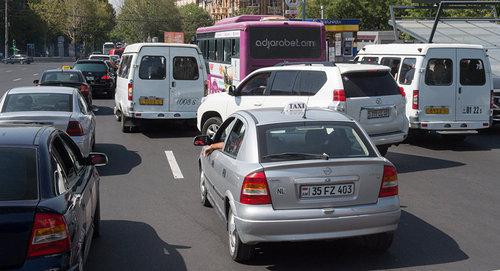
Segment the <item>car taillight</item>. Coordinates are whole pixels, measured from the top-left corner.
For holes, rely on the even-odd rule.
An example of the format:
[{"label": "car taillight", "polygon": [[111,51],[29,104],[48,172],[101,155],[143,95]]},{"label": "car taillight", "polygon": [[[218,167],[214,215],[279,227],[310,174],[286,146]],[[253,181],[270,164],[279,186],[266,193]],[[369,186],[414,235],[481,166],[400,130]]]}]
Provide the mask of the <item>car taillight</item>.
[{"label": "car taillight", "polygon": [[46,213],[37,213],[35,216],[31,237],[28,249],[28,257],[34,257],[64,253],[70,249],[70,240],[66,224],[62,215]]},{"label": "car taillight", "polygon": [[379,198],[384,197],[394,196],[398,195],[398,181],[396,168],[393,166],[388,165],[384,165],[384,169],[383,173],[382,182],[379,193]]},{"label": "car taillight", "polygon": [[403,87],[399,87],[399,91],[402,96],[402,97],[406,97],[406,95],[405,91]]},{"label": "car taillight", "polygon": [[128,83],[128,100],[131,101],[133,100],[133,83],[129,82],[131,83]]},{"label": "car taillight", "polygon": [[266,176],[264,172],[260,171],[247,175],[244,179],[241,190],[240,199],[240,203],[254,205],[271,204],[271,199],[267,182]]},{"label": "car taillight", "polygon": [[419,90],[413,90],[412,103],[412,109],[419,109]]},{"label": "car taillight", "polygon": [[82,136],[84,135],[84,131],[80,123],[81,122],[79,122],[75,120],[70,120],[68,124],[68,126],[66,132],[69,136]]},{"label": "car taillight", "polygon": [[89,94],[89,86],[86,84],[81,84],[80,87],[80,91],[83,96],[87,97]]},{"label": "car taillight", "polygon": [[103,80],[110,80],[110,76],[107,74],[103,76],[100,78]]},{"label": "car taillight", "polygon": [[333,92],[333,101],[344,102],[346,101],[346,97],[345,92],[343,89],[335,89]]}]

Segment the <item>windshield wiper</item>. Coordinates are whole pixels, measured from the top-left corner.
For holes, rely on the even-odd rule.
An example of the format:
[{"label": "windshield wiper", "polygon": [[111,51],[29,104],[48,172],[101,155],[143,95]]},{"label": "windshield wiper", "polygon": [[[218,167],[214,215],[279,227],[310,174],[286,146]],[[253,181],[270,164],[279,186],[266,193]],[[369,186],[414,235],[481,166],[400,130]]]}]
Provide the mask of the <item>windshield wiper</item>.
[{"label": "windshield wiper", "polygon": [[289,152],[285,152],[287,153],[272,154],[261,157],[264,159],[284,159],[303,160],[316,159],[329,160],[329,156],[325,153],[321,154],[299,153]]}]

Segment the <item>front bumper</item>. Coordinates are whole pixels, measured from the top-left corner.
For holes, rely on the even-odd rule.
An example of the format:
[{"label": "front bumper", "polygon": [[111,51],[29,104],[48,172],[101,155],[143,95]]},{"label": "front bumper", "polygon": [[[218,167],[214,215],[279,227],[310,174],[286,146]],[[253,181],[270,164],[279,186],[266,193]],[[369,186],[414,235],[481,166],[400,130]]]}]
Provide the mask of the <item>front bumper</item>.
[{"label": "front bumper", "polygon": [[264,242],[303,241],[323,240],[353,237],[393,231],[397,229],[400,217],[399,197],[380,198],[376,204],[334,208],[334,212],[325,214],[324,209],[275,210],[270,206],[250,206],[236,203],[237,214],[235,220],[237,231],[243,243],[252,244]]}]

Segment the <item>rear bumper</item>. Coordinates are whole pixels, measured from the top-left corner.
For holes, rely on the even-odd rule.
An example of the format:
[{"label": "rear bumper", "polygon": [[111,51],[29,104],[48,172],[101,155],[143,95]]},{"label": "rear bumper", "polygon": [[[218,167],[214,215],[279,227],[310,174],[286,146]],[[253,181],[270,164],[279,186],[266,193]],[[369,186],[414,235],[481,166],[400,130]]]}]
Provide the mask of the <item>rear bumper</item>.
[{"label": "rear bumper", "polygon": [[375,145],[390,145],[399,143],[405,140],[407,136],[407,132],[396,132],[392,133],[387,133],[383,134],[369,135]]},{"label": "rear bumper", "polygon": [[124,114],[128,117],[138,119],[153,119],[157,120],[166,119],[196,119],[197,113],[195,112],[127,112]]},{"label": "rear bumper", "polygon": [[114,91],[114,85],[111,81],[110,83],[102,84],[91,84],[91,86],[93,94],[105,94],[110,93]]},{"label": "rear bumper", "polygon": [[30,259],[26,260],[22,268],[18,269],[20,271],[33,271],[38,270],[42,271],[55,270],[70,270],[68,271],[78,270],[78,265],[71,266],[69,260],[69,253],[66,254],[45,256]]},{"label": "rear bumper", "polygon": [[417,121],[410,119],[411,128],[418,129],[433,131],[453,131],[456,133],[462,131],[467,134],[469,130],[488,129],[491,124],[489,119],[485,119],[484,121]]},{"label": "rear bumper", "polygon": [[380,198],[376,204],[347,207],[334,208],[334,212],[326,214],[322,209],[274,210],[271,206],[249,206],[236,203],[237,215],[235,220],[237,229],[242,242],[250,244],[265,242],[300,241],[325,240],[360,236],[392,231],[396,231],[400,217],[399,197]]}]

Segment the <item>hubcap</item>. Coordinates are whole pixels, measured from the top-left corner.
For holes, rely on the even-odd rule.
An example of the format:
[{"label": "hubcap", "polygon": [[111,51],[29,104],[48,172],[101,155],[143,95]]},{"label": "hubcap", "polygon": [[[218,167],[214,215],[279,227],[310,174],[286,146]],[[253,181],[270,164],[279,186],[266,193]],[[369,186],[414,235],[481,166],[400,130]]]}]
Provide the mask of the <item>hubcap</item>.
[{"label": "hubcap", "polygon": [[229,214],[228,225],[229,244],[230,254],[233,255],[234,255],[236,243],[236,228],[234,220],[234,216],[230,210]]},{"label": "hubcap", "polygon": [[216,133],[219,128],[219,125],[217,124],[212,124],[208,127],[207,131],[207,135],[211,137],[213,137]]}]

